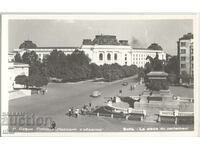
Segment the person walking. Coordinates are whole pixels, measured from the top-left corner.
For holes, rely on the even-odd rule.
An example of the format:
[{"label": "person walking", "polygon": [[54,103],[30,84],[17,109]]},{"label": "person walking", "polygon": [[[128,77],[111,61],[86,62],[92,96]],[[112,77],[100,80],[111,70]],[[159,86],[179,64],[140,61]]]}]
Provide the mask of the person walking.
[{"label": "person walking", "polygon": [[55,131],[56,125],[55,121],[52,121],[50,127],[50,129],[54,129]]},{"label": "person walking", "polygon": [[71,113],[71,108],[69,108],[68,112],[69,118],[72,114]]}]

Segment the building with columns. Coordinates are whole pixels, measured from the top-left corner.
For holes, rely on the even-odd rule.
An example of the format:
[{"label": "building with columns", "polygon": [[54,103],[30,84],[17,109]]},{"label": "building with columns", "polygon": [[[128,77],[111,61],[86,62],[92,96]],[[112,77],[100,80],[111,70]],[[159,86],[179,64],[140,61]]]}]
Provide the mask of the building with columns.
[{"label": "building with columns", "polygon": [[157,53],[158,55],[160,60],[166,60],[166,54],[163,50],[159,45],[155,43],[151,44],[148,48],[133,48],[129,45],[127,40],[117,40],[116,36],[112,35],[96,35],[94,39],[93,40],[89,39],[84,39],[81,46],[79,47],[39,47],[31,41],[26,41],[20,45],[19,49],[15,49],[14,51],[20,53],[21,55],[28,50],[29,51],[35,51],[38,55],[41,60],[51,53],[53,50],[62,51],[67,55],[73,53],[76,49],[82,51],[84,51],[87,56],[91,59],[91,63],[94,63],[98,65],[109,64],[117,63],[120,65],[135,65],[139,67],[144,67],[144,66],[148,60],[146,60],[147,55],[148,56],[155,57]]}]

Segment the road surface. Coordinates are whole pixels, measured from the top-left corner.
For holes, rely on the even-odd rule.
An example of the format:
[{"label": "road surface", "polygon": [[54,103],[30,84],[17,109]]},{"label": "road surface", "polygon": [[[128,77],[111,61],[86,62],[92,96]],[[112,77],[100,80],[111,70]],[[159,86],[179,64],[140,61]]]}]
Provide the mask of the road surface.
[{"label": "road surface", "polygon": [[[105,101],[107,97],[115,96],[119,94],[119,90],[122,90],[122,95],[139,95],[143,90],[145,88],[144,85],[139,85],[134,92],[130,90],[130,85],[135,84],[136,80],[136,76],[128,78],[119,81],[109,82],[100,82],[86,81],[74,83],[50,83],[48,86],[48,90],[47,94],[43,95],[33,95],[29,97],[25,97],[17,99],[11,100],[9,102],[9,112],[23,112],[35,115],[41,117],[49,117],[56,122],[56,128],[73,129],[70,131],[79,131],[83,129],[91,129],[99,131],[123,131],[124,127],[130,128],[151,127],[177,127],[174,125],[168,125],[164,124],[139,122],[135,121],[130,121],[119,119],[114,119],[102,117],[90,116],[92,117],[85,116],[81,116],[77,119],[78,118],[69,117],[65,115],[70,107],[81,108],[85,104],[93,103],[91,105],[102,105]],[[96,98],[89,97],[94,90],[98,90],[103,93],[100,97]],[[130,84],[127,86],[121,86],[124,81],[128,82]],[[193,128],[191,126],[189,130]]]}]

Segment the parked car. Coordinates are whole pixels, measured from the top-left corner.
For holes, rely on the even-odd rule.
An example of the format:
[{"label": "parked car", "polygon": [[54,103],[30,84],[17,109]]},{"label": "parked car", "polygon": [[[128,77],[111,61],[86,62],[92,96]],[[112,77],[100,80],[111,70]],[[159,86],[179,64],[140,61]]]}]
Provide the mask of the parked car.
[{"label": "parked car", "polygon": [[128,82],[123,82],[122,84],[123,86],[127,86],[128,84]]}]

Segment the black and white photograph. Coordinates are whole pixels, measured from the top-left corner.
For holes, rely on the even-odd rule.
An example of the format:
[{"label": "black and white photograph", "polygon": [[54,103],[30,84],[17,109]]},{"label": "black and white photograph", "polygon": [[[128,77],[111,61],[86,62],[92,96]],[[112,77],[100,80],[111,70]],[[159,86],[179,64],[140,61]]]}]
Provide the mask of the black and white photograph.
[{"label": "black and white photograph", "polygon": [[197,18],[195,14],[172,14],[168,15],[160,14],[90,14],[38,15],[11,14],[2,16],[2,61],[2,70],[5,71],[2,82],[4,86],[2,90],[2,117],[1,132],[3,136],[28,135],[45,135],[49,136],[54,135],[71,135],[79,133],[83,135],[91,134],[95,135],[122,134],[137,135],[142,136],[146,134],[173,135],[188,135],[192,136],[196,135],[198,126],[197,113],[197,103],[198,99],[197,90],[197,74],[198,64],[194,62],[198,59],[197,50],[197,45],[199,45],[197,38]]}]

